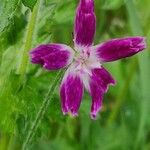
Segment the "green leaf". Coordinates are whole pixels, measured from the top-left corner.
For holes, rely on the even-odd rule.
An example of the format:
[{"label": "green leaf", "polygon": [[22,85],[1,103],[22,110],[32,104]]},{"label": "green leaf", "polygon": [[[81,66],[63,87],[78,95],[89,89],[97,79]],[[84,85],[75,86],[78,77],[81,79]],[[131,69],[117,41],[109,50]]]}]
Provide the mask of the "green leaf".
[{"label": "green leaf", "polygon": [[0,1],[0,21],[1,19],[0,24],[0,35],[2,31],[4,31],[5,28],[8,27],[9,24],[13,22],[12,21],[18,6],[19,6],[19,0],[9,0],[5,1]]},{"label": "green leaf", "polygon": [[[6,75],[6,73],[10,74],[8,73],[12,72],[10,71],[13,70],[15,65],[16,65],[16,49],[13,47],[11,47],[6,50],[5,51],[2,56],[2,62],[0,66],[0,76]],[[12,52],[13,50],[13,54]],[[7,71],[6,70],[7,67]],[[8,61],[5,61],[6,60]]]},{"label": "green leaf", "polygon": [[30,8],[31,10],[32,11],[37,1],[38,0],[22,0],[22,2],[24,5],[25,6]]}]

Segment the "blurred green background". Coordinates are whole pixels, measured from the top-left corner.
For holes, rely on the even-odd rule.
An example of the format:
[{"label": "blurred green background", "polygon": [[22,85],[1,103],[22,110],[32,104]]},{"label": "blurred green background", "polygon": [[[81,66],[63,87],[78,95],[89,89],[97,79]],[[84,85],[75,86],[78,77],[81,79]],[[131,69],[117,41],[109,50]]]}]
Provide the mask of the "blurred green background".
[{"label": "blurred green background", "polygon": [[[32,48],[42,43],[49,43],[53,42],[64,43],[73,46],[72,35],[75,10],[79,0],[39,0],[38,2],[35,0],[0,0],[0,150],[21,150],[22,145],[42,103],[46,94],[56,75],[56,72],[50,72],[46,71],[39,66],[28,63],[28,51]],[[133,57],[104,65],[112,74],[117,81],[117,85],[110,88],[104,99],[103,108],[96,121],[91,120],[89,115],[90,111],[91,99],[87,92],[85,94],[80,109],[79,117],[75,118],[68,116],[63,116],[60,106],[59,88],[59,84],[54,92],[54,96],[51,100],[50,104],[39,125],[39,126],[27,148],[31,150],[121,150],[150,150],[150,65],[149,46],[146,50]],[[95,44],[99,43],[112,38],[138,35],[147,37],[148,46],[150,42],[150,0],[95,0],[95,8],[97,19],[97,28],[95,38]]]}]

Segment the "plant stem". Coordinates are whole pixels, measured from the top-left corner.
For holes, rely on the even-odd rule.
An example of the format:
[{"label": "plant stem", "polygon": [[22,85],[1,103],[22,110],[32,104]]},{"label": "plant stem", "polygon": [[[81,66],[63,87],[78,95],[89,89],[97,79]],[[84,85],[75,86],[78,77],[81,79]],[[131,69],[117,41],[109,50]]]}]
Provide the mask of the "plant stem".
[{"label": "plant stem", "polygon": [[20,63],[18,68],[17,73],[23,75],[26,73],[28,62],[28,52],[31,48],[32,46],[33,36],[35,28],[36,20],[38,13],[40,2],[40,0],[38,0],[33,10],[33,11],[30,16],[29,22],[27,27],[27,31],[25,39],[24,49],[23,49],[21,58]]},{"label": "plant stem", "polygon": [[22,150],[24,150],[28,147],[27,146],[31,141],[41,121],[43,117],[47,110],[47,108],[49,105],[49,104],[53,97],[55,89],[56,89],[57,85],[59,82],[61,78],[64,71],[62,70],[58,72],[52,84],[51,85],[47,94],[38,112],[28,133],[26,139],[23,144]]}]

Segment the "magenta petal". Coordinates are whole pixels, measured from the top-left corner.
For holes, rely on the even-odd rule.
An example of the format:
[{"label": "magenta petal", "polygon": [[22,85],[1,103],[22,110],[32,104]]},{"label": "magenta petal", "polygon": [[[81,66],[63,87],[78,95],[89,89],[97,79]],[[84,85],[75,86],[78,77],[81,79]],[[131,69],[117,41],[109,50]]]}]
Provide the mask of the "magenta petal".
[{"label": "magenta petal", "polygon": [[89,46],[92,45],[94,37],[96,25],[96,19],[94,11],[94,1],[92,0],[80,0],[80,2],[76,12],[76,15],[74,29],[74,39],[75,45]]},{"label": "magenta petal", "polygon": [[130,37],[128,38],[114,39],[96,46],[95,48],[96,52],[96,54],[100,60],[101,61],[105,62],[114,61],[123,58],[131,56],[141,51],[146,48],[145,38],[141,37]]},{"label": "magenta petal", "polygon": [[110,84],[113,85],[115,84],[115,80],[112,77],[107,70],[102,67],[103,68],[96,68],[92,70],[92,76],[90,77],[90,81],[89,83],[90,87],[89,91],[92,98],[91,114],[91,118],[94,119],[95,119],[98,112],[101,109],[102,105],[103,97],[104,93],[106,93]]},{"label": "magenta petal", "polygon": [[102,107],[103,95],[103,91],[102,90],[96,82],[96,80],[92,79],[91,78],[90,85],[90,94],[92,98],[91,114],[91,118],[94,119],[95,119],[97,114],[101,108]]},{"label": "magenta petal", "polygon": [[111,85],[115,85],[116,82],[115,81],[111,75],[106,69],[102,67],[103,68],[96,68],[92,70],[92,79],[95,80],[104,93],[106,93],[108,89],[108,86]]},{"label": "magenta petal", "polygon": [[81,80],[79,76],[75,74],[71,73],[67,73],[64,78],[62,82],[60,92],[62,108],[63,113],[65,114],[70,112],[73,116],[75,116],[79,113],[78,112],[82,98],[84,90],[82,81]]},{"label": "magenta petal", "polygon": [[68,46],[61,44],[44,44],[46,45],[41,45],[37,47],[32,50],[31,50],[30,54],[31,58],[31,62],[35,64],[40,64],[45,68],[49,70],[56,70],[64,67],[70,64],[73,58],[73,54],[72,49]]}]

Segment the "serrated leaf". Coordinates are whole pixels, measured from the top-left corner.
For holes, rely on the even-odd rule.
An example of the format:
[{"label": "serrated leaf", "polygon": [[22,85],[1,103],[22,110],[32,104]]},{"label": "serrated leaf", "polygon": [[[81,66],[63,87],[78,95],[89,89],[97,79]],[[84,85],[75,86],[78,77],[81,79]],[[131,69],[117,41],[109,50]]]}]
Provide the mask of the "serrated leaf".
[{"label": "serrated leaf", "polygon": [[31,10],[32,11],[37,1],[38,0],[22,0],[22,2],[24,5],[25,6],[30,8]]},{"label": "serrated leaf", "polygon": [[15,14],[15,12],[17,8],[19,5],[19,0],[9,0],[5,1],[0,1],[0,6],[1,4],[0,11],[0,21],[1,19],[0,24],[0,35],[2,31],[6,28],[7,28],[7,27],[11,22],[12,24],[12,20]]}]

